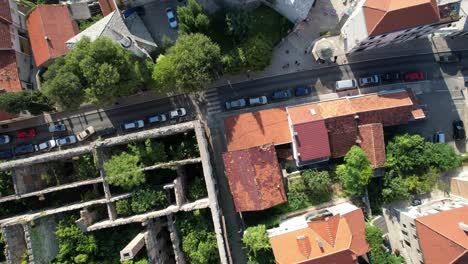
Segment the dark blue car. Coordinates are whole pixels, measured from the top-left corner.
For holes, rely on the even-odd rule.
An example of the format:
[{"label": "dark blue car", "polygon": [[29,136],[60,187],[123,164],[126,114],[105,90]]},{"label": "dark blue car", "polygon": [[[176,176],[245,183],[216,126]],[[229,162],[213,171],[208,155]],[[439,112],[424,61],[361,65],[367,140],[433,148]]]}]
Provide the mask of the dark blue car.
[{"label": "dark blue car", "polygon": [[12,157],[13,155],[11,150],[4,150],[6,151],[1,151],[0,154],[0,159],[7,159]]},{"label": "dark blue car", "polygon": [[292,97],[292,94],[290,90],[278,90],[280,91],[275,91],[272,96],[273,99],[286,99]]},{"label": "dark blue car", "polygon": [[28,145],[23,145],[19,146],[14,149],[14,154],[17,155],[24,155],[29,153],[33,153],[35,150],[33,145],[31,144],[26,144]]},{"label": "dark blue car", "polygon": [[309,87],[299,87],[295,89],[295,96],[303,96],[307,95],[311,93],[311,88]]}]

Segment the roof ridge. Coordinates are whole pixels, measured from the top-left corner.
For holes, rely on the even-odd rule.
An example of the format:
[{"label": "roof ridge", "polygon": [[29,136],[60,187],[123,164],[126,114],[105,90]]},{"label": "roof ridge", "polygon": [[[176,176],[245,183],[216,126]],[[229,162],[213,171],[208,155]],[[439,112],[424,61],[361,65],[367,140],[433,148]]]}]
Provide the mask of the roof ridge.
[{"label": "roof ridge", "polygon": [[[464,245],[462,245],[456,241],[452,239],[451,239],[445,235],[432,228],[419,220],[418,219],[422,217],[417,217],[419,218],[414,219],[418,222],[431,230],[436,233],[440,235],[446,239],[453,242],[459,246],[463,248],[465,248]],[[461,208],[463,208],[462,206]],[[458,207],[457,209],[459,209]]]}]

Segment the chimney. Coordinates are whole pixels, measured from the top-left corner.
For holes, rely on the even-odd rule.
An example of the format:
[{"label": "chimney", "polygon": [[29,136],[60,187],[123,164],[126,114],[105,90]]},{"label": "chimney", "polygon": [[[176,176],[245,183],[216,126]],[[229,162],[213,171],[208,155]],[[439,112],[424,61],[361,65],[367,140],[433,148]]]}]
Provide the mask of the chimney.
[{"label": "chimney", "polygon": [[354,119],[359,119],[359,115],[357,113],[355,116],[354,114]]},{"label": "chimney", "polygon": [[324,248],[323,244],[321,240],[317,239],[317,242],[320,249],[323,254],[324,252]]},{"label": "chimney", "polygon": [[464,232],[468,232],[468,225],[463,222],[459,222],[458,224],[460,229],[464,230]]},{"label": "chimney", "polygon": [[305,235],[301,235],[296,238],[297,245],[299,250],[303,256],[307,259],[309,258],[311,251],[311,247],[310,242],[307,236]]}]

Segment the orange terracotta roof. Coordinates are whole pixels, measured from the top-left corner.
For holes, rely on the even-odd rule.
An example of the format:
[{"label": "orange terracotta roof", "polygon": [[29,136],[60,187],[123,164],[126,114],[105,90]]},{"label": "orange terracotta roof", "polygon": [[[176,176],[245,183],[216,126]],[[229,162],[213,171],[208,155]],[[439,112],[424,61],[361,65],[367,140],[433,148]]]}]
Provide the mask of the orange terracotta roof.
[{"label": "orange terracotta roof", "polygon": [[99,0],[99,5],[103,14],[104,17],[111,13],[112,12],[117,9],[115,4],[114,0]]},{"label": "orange terracotta roof", "polygon": [[275,108],[273,109],[265,110],[238,115],[225,118],[224,125],[228,151],[240,150],[272,143],[276,145],[280,144],[291,143],[291,137],[285,108]]},{"label": "orange terracotta roof", "polygon": [[[22,90],[17,67],[16,55],[14,51],[0,51],[0,89],[4,92],[18,92]],[[14,118],[18,116],[17,114],[14,114],[3,111],[0,110],[0,120],[6,120]]]},{"label": "orange terracotta roof", "polygon": [[66,5],[38,5],[29,15],[26,22],[32,48],[35,62],[37,66],[47,66],[51,59],[65,55],[69,51],[65,43],[69,39],[79,33],[79,30],[76,22],[71,17]]},{"label": "orange terracotta roof", "polygon": [[349,100],[349,101],[353,110],[358,113],[367,112],[386,109],[407,106],[412,106],[413,103],[406,90],[401,92],[394,92],[382,93],[373,96],[369,96],[355,97]]},{"label": "orange terracotta roof", "polygon": [[436,0],[367,0],[363,7],[367,30],[369,36],[374,36],[428,24],[439,22],[440,19]]},{"label": "orange terracotta roof", "polygon": [[266,146],[255,147],[248,149],[229,152],[223,154],[226,174],[237,212],[263,210],[278,205],[287,201],[286,193],[284,189],[282,173],[281,173],[276,154],[274,145],[264,145]]},{"label": "orange terracotta roof", "polygon": [[[458,225],[461,221],[468,225],[468,206],[463,206],[465,207],[453,209],[432,214],[426,216],[418,217],[415,221],[428,228],[433,232],[458,245],[465,249],[468,249],[468,237],[467,233],[462,230]],[[443,245],[434,245],[431,241],[421,237],[420,239],[424,253],[435,254],[440,254],[443,252],[430,252],[428,251],[433,251],[434,247],[443,247]]]},{"label": "orange terracotta roof", "polygon": [[270,235],[270,240],[275,258],[277,264],[291,264],[295,263],[308,264],[352,264],[356,263],[357,256],[365,255],[369,248],[365,240],[364,230],[365,226],[364,217],[360,208],[342,215],[338,214],[321,220],[320,219],[309,221],[306,227],[298,229],[292,228],[291,231]]},{"label": "orange terracotta roof", "polygon": [[370,124],[358,126],[360,143],[359,144],[364,151],[367,155],[370,161],[374,168],[382,167],[385,163],[385,147],[384,138],[383,127],[381,123],[373,123],[375,124]]},{"label": "orange terracotta roof", "polygon": [[325,158],[329,158],[331,156],[329,139],[328,138],[328,132],[324,120],[320,120],[311,122],[294,125],[293,128],[295,136],[294,139],[294,144],[296,148],[300,161],[307,161]]}]

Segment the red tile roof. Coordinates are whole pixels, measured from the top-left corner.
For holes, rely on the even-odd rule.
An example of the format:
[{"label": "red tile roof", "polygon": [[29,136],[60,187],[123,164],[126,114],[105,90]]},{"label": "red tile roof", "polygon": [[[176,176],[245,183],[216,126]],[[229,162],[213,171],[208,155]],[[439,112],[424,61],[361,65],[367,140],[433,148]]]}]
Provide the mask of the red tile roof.
[{"label": "red tile roof", "polygon": [[67,40],[79,33],[79,30],[76,22],[70,16],[67,6],[63,5],[38,5],[30,14],[26,22],[35,61],[37,66],[47,66],[51,59],[65,55],[69,51],[65,43]]},{"label": "red tile roof", "polygon": [[261,111],[242,114],[225,118],[224,123],[226,139],[227,139],[228,151],[240,150],[272,143],[276,145],[280,144],[291,143],[291,138],[286,111],[283,107]]},{"label": "red tile roof", "polygon": [[237,212],[263,210],[278,205],[287,201],[287,199],[284,188],[283,181],[274,146],[272,145],[264,145],[266,146],[255,147],[248,149],[228,152],[223,154],[226,174],[228,179],[231,192],[233,196],[236,209]]},{"label": "red tile roof", "polygon": [[106,16],[112,12],[117,9],[115,4],[114,0],[99,0],[99,5],[103,14],[103,16]]},{"label": "red tile roof", "polygon": [[360,142],[359,144],[364,151],[367,155],[370,161],[374,168],[382,167],[385,163],[385,147],[384,138],[383,127],[381,123],[376,123],[372,124],[363,125],[359,126],[359,138]]},{"label": "red tile roof", "polygon": [[367,0],[363,7],[367,30],[369,36],[374,36],[428,24],[439,22],[440,19],[436,0]]},{"label": "red tile roof", "polygon": [[450,263],[461,257],[468,249],[468,233],[459,227],[459,223],[468,223],[468,206],[465,207],[453,209],[436,213],[421,217],[416,218],[416,227],[425,261],[426,264]]},{"label": "red tile roof", "polygon": [[[0,51],[0,89],[4,92],[18,92],[22,90],[18,72],[16,59],[16,55],[14,51],[10,51]],[[14,118],[18,116],[17,114],[8,113],[0,110],[0,121]]]},{"label": "red tile roof", "polygon": [[[404,91],[395,91],[364,96],[344,98],[340,99],[297,106],[287,108],[288,113],[294,130],[298,124],[304,124],[316,122],[319,120],[325,120],[325,125],[328,132],[328,137],[323,137],[310,136],[313,140],[308,147],[312,149],[322,149],[322,142],[317,146],[312,144],[317,144],[321,140],[330,142],[330,151],[333,158],[343,157],[351,147],[357,143],[359,132],[358,125],[380,123],[385,126],[404,124],[412,120],[426,117],[418,104],[414,95],[411,90]],[[378,145],[374,145],[376,153],[369,152],[374,158],[375,165],[382,164],[382,146],[379,142]],[[301,136],[316,132],[309,129],[304,131],[295,138],[300,142]],[[378,131],[372,131],[366,135],[377,137],[384,136]],[[361,139],[365,144],[373,142],[367,141]],[[302,155],[304,161],[307,159]]]},{"label": "red tile roof", "polygon": [[293,128],[295,135],[295,146],[297,150],[299,160],[304,161],[308,161],[323,158],[327,158],[331,156],[329,140],[328,139],[328,133],[325,124],[325,120],[320,120],[316,121],[294,125],[293,124]]},{"label": "red tile roof", "polygon": [[[269,236],[276,262],[279,264],[292,264],[296,263],[305,264],[355,264],[358,256],[364,255],[368,252],[369,247],[365,239],[365,226],[364,217],[361,209],[356,209],[342,215],[338,214],[327,218],[308,221],[307,225],[302,228],[291,228],[291,231],[283,232]],[[318,241],[323,244],[321,249]]]}]

